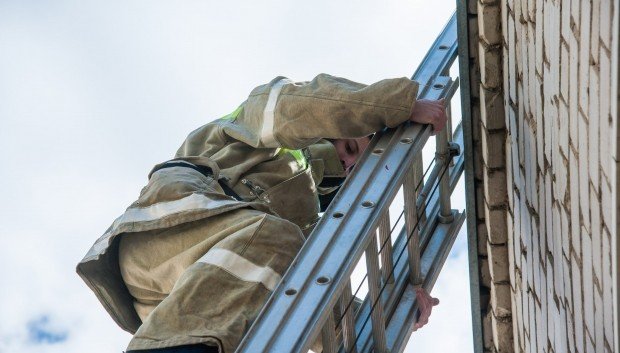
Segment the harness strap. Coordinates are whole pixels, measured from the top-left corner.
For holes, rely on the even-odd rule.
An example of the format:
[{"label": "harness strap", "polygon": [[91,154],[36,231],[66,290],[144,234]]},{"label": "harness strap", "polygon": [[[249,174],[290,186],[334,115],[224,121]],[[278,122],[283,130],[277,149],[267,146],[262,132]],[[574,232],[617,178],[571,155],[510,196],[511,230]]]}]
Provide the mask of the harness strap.
[{"label": "harness strap", "polygon": [[[184,161],[169,161],[156,166],[151,172],[149,176],[158,171],[162,169],[174,167],[184,167],[196,170],[202,174],[207,177],[213,177],[214,174],[212,169],[210,167],[201,165],[197,165]],[[226,195],[232,197],[238,201],[243,201],[243,199],[230,187],[220,180],[217,180]]]}]

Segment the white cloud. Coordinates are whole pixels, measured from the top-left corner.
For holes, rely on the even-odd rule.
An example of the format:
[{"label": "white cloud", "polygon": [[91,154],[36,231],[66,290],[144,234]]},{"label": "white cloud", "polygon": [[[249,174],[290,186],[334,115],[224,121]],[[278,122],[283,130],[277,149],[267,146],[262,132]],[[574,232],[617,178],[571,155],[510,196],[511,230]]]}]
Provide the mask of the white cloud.
[{"label": "white cloud", "polygon": [[[0,102],[0,147],[3,151],[0,167],[0,192],[4,197],[0,209],[0,274],[4,290],[0,291],[0,352],[119,352],[131,337],[118,328],[75,273],[73,268],[91,244],[137,195],[152,165],[170,157],[188,132],[236,107],[253,87],[281,74],[300,80],[309,79],[319,72],[328,72],[368,83],[385,77],[410,76],[454,8],[453,1],[441,0],[430,7],[426,1],[340,2],[326,1],[300,3],[278,0],[258,2],[152,1],[110,1],[104,2],[69,0],[49,2],[25,0],[0,2]],[[33,322],[50,335],[66,335],[66,339],[51,343],[29,341],[28,325]],[[438,310],[432,322],[444,325]]]}]

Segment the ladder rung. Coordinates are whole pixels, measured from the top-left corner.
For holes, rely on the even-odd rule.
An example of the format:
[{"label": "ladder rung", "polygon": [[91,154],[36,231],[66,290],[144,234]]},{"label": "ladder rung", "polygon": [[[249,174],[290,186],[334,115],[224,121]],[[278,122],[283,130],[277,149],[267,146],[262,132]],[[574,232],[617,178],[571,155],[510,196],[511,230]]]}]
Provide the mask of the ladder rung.
[{"label": "ladder rung", "polygon": [[381,248],[381,252],[380,256],[382,265],[381,266],[382,274],[384,283],[392,283],[395,281],[391,275],[393,268],[392,256],[393,250],[391,238],[390,219],[389,209],[384,212],[384,213],[380,220],[378,228],[380,244]]},{"label": "ladder rung", "polygon": [[321,335],[322,339],[323,353],[337,353],[336,333],[333,313],[331,313],[327,319],[322,329],[322,333]]},{"label": "ladder rung", "polygon": [[410,282],[415,285],[417,285],[421,282],[420,265],[420,259],[419,232],[417,226],[418,220],[416,202],[416,188],[419,181],[412,168],[405,178],[405,181],[403,185],[404,196],[405,226],[407,237],[411,237],[407,243],[408,258],[411,271],[410,272]]},{"label": "ladder rung", "polygon": [[365,253],[368,276],[368,283],[369,297],[372,309],[371,316],[373,337],[375,352],[378,353],[388,353],[386,342],[385,331],[385,323],[383,309],[383,304],[380,297],[381,279],[378,256],[376,236],[373,236],[366,250],[366,255]]}]

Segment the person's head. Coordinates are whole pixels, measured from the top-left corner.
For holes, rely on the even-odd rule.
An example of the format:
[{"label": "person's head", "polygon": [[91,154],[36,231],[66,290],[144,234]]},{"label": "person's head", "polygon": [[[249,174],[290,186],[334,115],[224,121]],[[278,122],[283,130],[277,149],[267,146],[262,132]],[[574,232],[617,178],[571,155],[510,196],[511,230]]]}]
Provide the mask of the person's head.
[{"label": "person's head", "polygon": [[340,160],[347,174],[349,174],[355,164],[359,158],[368,146],[370,142],[370,136],[352,139],[335,139],[330,141],[335,147]]}]

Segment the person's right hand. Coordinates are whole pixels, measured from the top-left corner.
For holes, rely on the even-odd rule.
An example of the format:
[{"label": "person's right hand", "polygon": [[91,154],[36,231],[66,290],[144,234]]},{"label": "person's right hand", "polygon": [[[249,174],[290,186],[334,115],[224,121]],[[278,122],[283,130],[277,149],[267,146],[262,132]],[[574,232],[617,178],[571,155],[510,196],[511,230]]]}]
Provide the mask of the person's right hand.
[{"label": "person's right hand", "polygon": [[418,308],[420,313],[420,316],[414,326],[413,332],[415,331],[428,323],[433,307],[439,304],[439,299],[433,297],[429,294],[422,288],[416,288],[416,300],[418,304]]},{"label": "person's right hand", "polygon": [[442,130],[445,126],[447,121],[447,117],[445,109],[445,101],[443,98],[440,100],[430,100],[422,99],[415,102],[410,118],[411,121],[423,124],[431,124],[433,127],[433,134],[435,134]]}]

